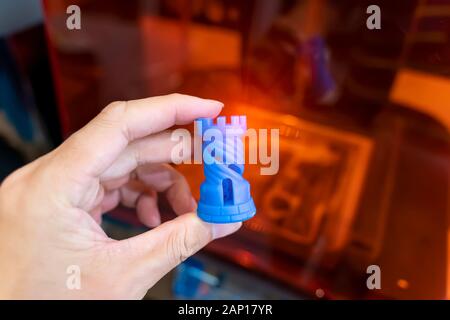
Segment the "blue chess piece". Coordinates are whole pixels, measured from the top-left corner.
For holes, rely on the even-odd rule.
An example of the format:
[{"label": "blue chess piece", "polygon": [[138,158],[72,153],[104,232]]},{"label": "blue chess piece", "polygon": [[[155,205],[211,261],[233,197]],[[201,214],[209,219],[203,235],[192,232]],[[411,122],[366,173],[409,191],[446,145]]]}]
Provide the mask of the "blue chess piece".
[{"label": "blue chess piece", "polygon": [[215,125],[212,118],[202,118],[196,120],[197,131],[202,137],[203,164],[204,168],[205,180],[202,184],[200,190],[200,200],[198,204],[197,213],[202,220],[212,223],[230,223],[243,221],[249,219],[255,215],[256,209],[250,193],[250,185],[242,176],[244,169],[243,157],[244,153],[242,140],[242,136],[246,131],[246,116],[231,116],[231,124],[226,124],[226,117],[218,117]]}]

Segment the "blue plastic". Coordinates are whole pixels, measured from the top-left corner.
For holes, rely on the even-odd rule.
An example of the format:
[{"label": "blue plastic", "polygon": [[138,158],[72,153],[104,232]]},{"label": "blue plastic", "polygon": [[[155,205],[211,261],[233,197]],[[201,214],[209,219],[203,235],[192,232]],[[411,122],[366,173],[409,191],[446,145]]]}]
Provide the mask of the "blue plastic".
[{"label": "blue plastic", "polygon": [[244,169],[242,136],[246,131],[246,116],[231,116],[231,124],[226,123],[226,117],[218,117],[215,124],[211,118],[203,118],[196,120],[197,131],[202,137],[203,164],[204,168],[205,180],[202,184],[200,190],[200,200],[198,204],[197,213],[202,220],[212,223],[230,223],[244,221],[253,217],[256,213],[256,209],[250,193],[250,185],[242,176]]},{"label": "blue plastic", "polygon": [[317,100],[326,100],[335,95],[337,86],[331,72],[327,55],[327,49],[325,41],[322,37],[316,36],[306,41],[301,50],[311,69],[311,88],[313,97]]}]

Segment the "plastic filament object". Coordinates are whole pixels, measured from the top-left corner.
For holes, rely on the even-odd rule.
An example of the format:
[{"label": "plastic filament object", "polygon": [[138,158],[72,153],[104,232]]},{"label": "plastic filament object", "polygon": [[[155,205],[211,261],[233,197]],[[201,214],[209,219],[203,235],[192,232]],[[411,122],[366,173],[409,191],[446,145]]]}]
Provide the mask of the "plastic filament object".
[{"label": "plastic filament object", "polygon": [[250,185],[243,177],[244,168],[243,157],[244,153],[242,139],[243,134],[246,132],[246,116],[231,116],[231,123],[226,123],[226,117],[218,117],[215,124],[211,118],[196,119],[197,133],[202,135],[202,150],[205,179],[200,188],[200,200],[198,204],[197,213],[202,220],[212,223],[230,223],[244,221],[254,216],[257,211],[250,193]]}]

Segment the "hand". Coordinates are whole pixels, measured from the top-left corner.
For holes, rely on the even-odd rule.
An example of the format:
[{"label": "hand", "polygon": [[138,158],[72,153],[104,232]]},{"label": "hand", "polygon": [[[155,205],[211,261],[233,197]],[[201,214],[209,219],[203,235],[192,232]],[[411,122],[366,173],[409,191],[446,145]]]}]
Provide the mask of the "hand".
[{"label": "hand", "polygon": [[[187,124],[199,117],[216,117],[224,106],[220,102],[176,94],[127,102],[115,102],[106,107],[100,114],[56,149],[15,172],[5,180],[0,189],[0,298],[80,298],[84,299],[107,298],[119,299],[142,298],[149,289],[170,270],[214,239],[225,236],[237,230],[241,224],[214,225],[203,222],[193,212],[196,206],[184,177],[164,162],[170,162],[171,147],[175,144],[170,139],[170,133],[164,130],[176,124]],[[135,208],[138,216],[145,225],[152,227],[160,225],[160,217],[157,206],[156,192],[163,192],[179,217],[135,237],[120,241],[113,240],[106,235],[98,224],[102,214],[121,204]],[[68,287],[68,269],[75,265],[81,273],[79,290]]]}]

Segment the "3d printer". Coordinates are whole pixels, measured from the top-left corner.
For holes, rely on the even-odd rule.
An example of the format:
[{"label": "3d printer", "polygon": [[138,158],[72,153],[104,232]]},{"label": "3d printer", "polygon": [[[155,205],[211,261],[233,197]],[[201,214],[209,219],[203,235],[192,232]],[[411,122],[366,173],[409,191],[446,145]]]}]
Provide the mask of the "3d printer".
[{"label": "3d printer", "polygon": [[[83,125],[110,101],[178,92],[218,99],[224,102],[226,115],[246,113],[249,128],[279,128],[281,137],[279,172],[275,175],[261,175],[257,165],[248,166],[245,176],[251,183],[258,214],[235,236],[212,243],[207,249],[208,253],[308,297],[367,298],[450,298],[449,166],[450,78],[450,2],[442,0],[410,1],[378,1],[382,11],[381,30],[371,30],[366,27],[368,1],[346,1],[306,0],[300,1],[174,0],[106,1],[70,0],[82,8],[82,26],[80,30],[68,30],[65,25],[67,1],[45,1],[47,31],[63,129],[66,136]],[[186,175],[194,192],[199,190],[202,167],[198,165],[181,165],[177,168]],[[366,288],[367,267],[377,264],[382,271],[382,287],[379,291]],[[134,223],[124,209],[110,214],[117,219]]]}]

